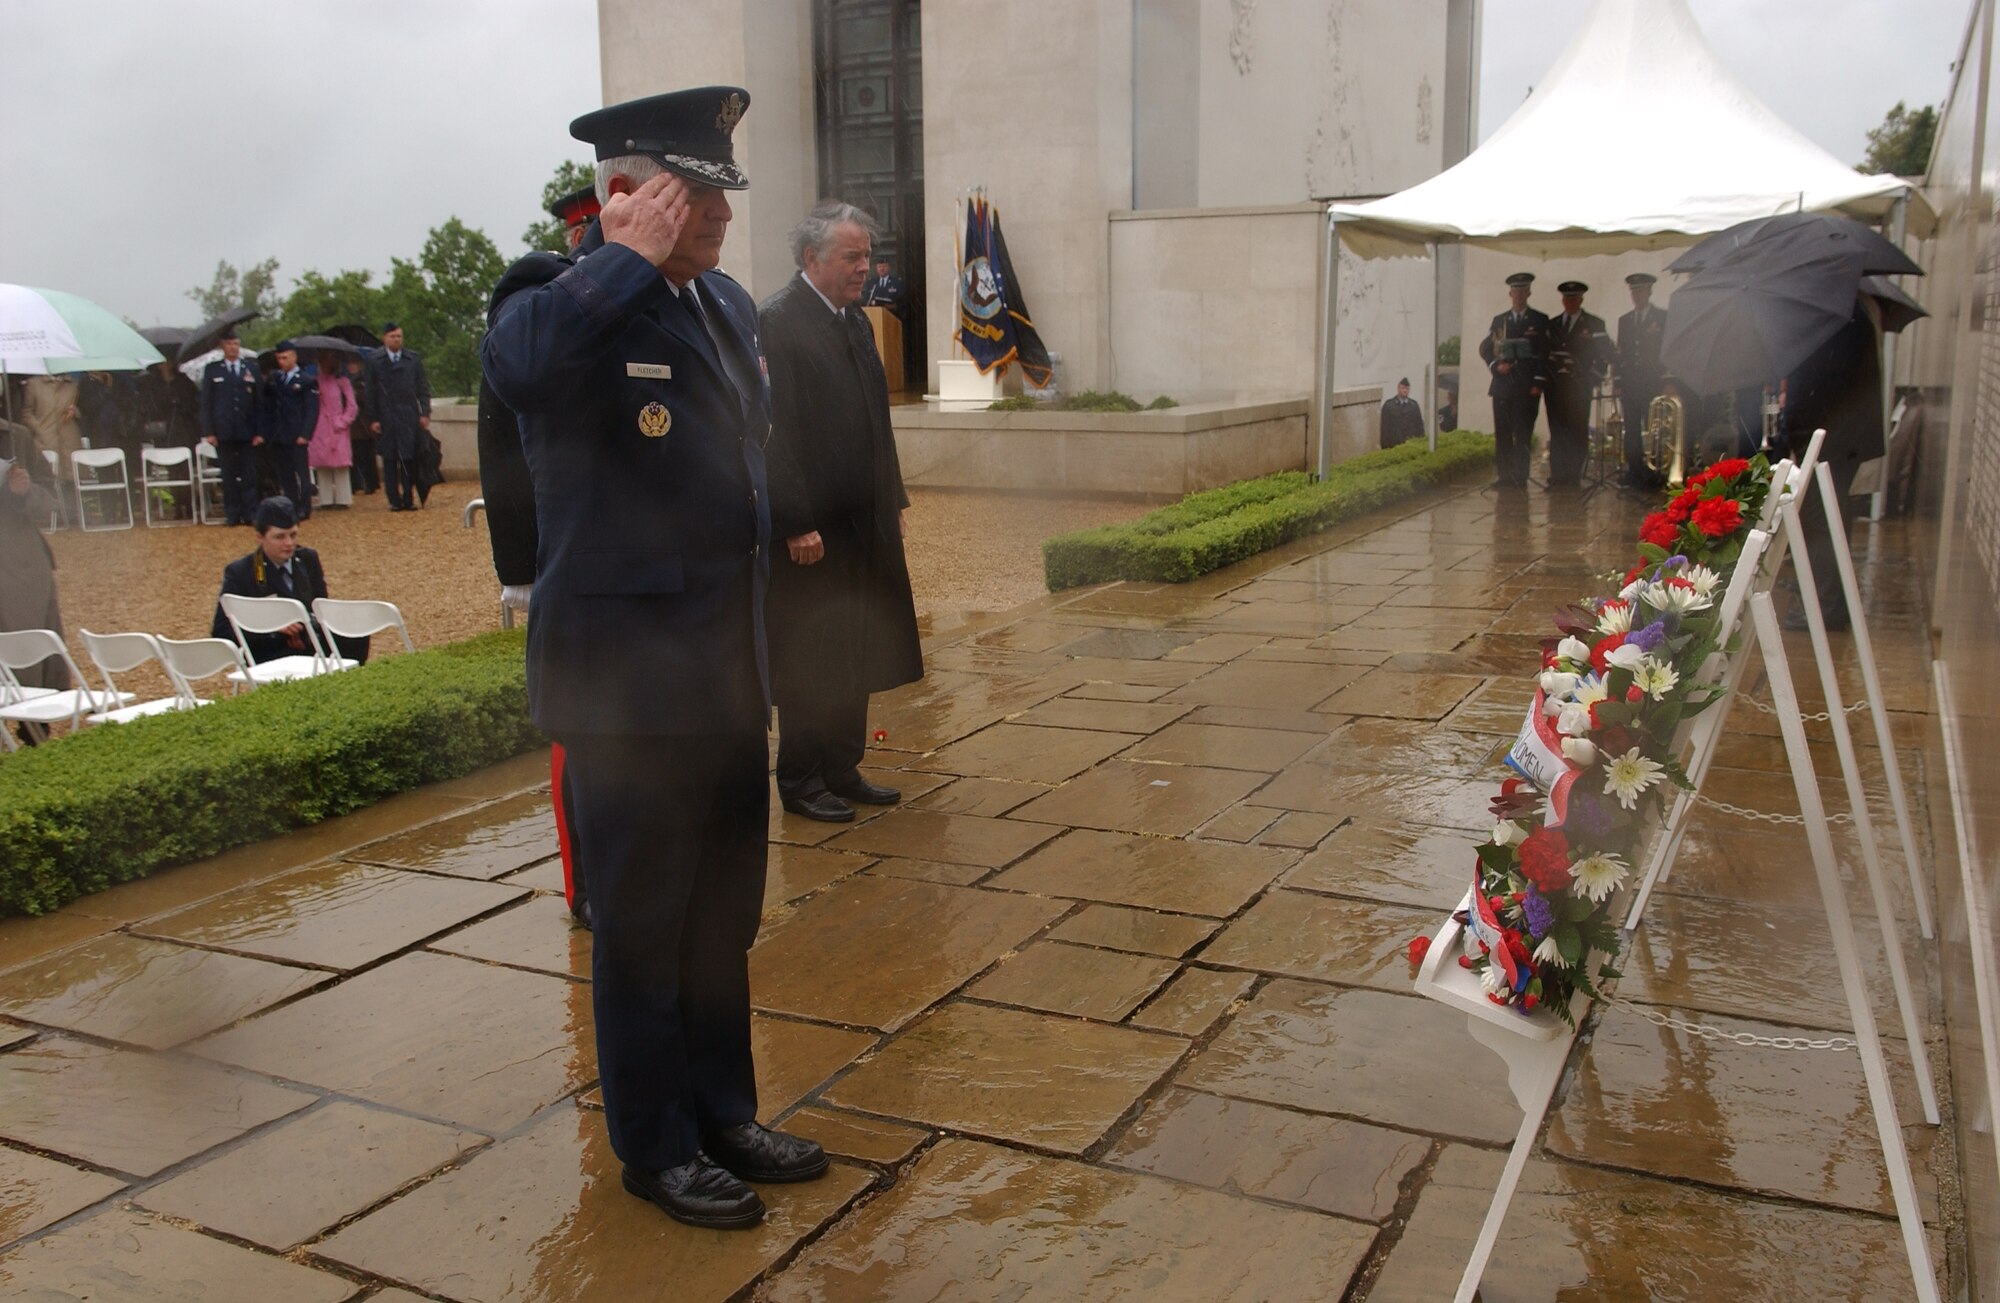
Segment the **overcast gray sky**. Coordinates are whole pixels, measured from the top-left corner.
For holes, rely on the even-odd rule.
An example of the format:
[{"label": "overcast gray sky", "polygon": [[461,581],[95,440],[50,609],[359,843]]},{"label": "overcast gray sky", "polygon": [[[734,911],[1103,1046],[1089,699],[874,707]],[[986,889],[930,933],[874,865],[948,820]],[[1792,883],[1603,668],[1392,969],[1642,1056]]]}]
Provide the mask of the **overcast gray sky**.
[{"label": "overcast gray sky", "polygon": [[[385,276],[391,256],[414,256],[429,228],[456,214],[513,255],[554,166],[583,152],[566,134],[567,120],[600,101],[595,0],[344,0],[310,7],[190,0],[0,0],[0,46],[9,51],[0,104],[0,280],[71,289],[145,324],[193,324],[186,288],[207,281],[220,257],[241,265],[276,256],[284,286],[301,271],[367,267]],[[1692,0],[1693,11],[1724,59],[1789,120],[1845,161],[1859,160],[1867,131],[1899,97],[1913,104],[1940,102],[1971,0]],[[1486,0],[1481,131],[1503,123],[1573,34],[1590,0]]]}]

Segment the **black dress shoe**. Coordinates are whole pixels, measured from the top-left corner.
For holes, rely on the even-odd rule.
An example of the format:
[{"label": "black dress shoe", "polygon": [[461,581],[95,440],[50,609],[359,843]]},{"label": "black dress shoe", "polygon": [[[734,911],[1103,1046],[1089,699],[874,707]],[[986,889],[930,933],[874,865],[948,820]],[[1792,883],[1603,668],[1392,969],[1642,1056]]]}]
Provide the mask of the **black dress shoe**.
[{"label": "black dress shoe", "polygon": [[851,783],[831,788],[832,794],[838,798],[847,802],[874,805],[891,805],[900,801],[902,794],[899,789],[873,784],[858,777]]},{"label": "black dress shoe", "polygon": [[571,910],[572,916],[576,923],[585,930],[593,930],[593,920],[590,904],[587,898],[577,900]]},{"label": "black dress shoe", "polygon": [[816,820],[828,822],[849,822],[856,817],[852,807],[830,792],[820,792],[806,797],[786,797],[781,799],[782,808],[786,811]]},{"label": "black dress shoe", "polygon": [[768,1129],[753,1121],[722,1129],[703,1136],[703,1152],[741,1180],[762,1183],[789,1183],[813,1180],[824,1174],[829,1166],[827,1157],[819,1142]]},{"label": "black dress shoe", "polygon": [[757,1193],[706,1155],[701,1154],[686,1164],[655,1173],[626,1165],[623,1170],[623,1184],[629,1193],[654,1203],[674,1219],[693,1226],[720,1229],[752,1228],[764,1219],[765,1207]]}]

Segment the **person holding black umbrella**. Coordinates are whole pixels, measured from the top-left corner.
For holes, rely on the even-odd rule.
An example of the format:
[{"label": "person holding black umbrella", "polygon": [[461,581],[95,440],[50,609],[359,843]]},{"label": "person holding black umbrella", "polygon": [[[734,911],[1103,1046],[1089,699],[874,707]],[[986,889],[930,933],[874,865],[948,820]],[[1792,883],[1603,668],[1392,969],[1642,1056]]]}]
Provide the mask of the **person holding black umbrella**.
[{"label": "person holding black umbrella", "polygon": [[[1884,455],[1886,448],[1883,425],[1879,334],[1875,325],[1873,300],[1858,295],[1853,314],[1834,336],[1805,359],[1787,376],[1784,425],[1794,458],[1802,457],[1815,429],[1827,430],[1819,456],[1831,475],[1844,529],[1851,490],[1861,463]],[[1848,629],[1850,621],[1842,580],[1837,568],[1830,525],[1820,492],[1813,490],[1800,500],[1800,521],[1826,627],[1835,631]],[[1786,628],[1806,628],[1803,611],[1792,611],[1785,618]]]},{"label": "person holding black umbrella", "polygon": [[352,503],[350,431],[358,412],[353,389],[346,375],[343,354],[323,349],[318,355],[319,404],[316,421],[307,450],[316,494],[322,508],[350,508]]},{"label": "person holding black umbrella", "polygon": [[404,333],[399,323],[391,322],[384,327],[382,349],[369,359],[366,370],[370,417],[368,426],[382,460],[382,476],[392,512],[417,510],[417,475],[428,448],[431,394],[428,378],[420,355],[404,347]]}]

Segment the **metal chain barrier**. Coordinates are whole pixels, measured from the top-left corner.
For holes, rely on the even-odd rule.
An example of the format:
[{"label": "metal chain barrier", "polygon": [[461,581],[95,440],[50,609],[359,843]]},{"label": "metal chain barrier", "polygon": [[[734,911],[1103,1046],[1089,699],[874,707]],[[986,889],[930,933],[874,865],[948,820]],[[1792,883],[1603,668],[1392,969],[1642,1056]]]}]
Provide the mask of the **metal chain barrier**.
[{"label": "metal chain barrier", "polygon": [[[1782,825],[1803,825],[1803,814],[1762,811],[1715,799],[1697,791],[1692,796],[1696,804],[1737,817]],[[1846,812],[1827,813],[1824,820],[1830,825],[1852,823],[1853,814]]]},{"label": "metal chain barrier", "polygon": [[[1767,715],[1775,715],[1775,707],[1746,692],[1739,692],[1738,698],[1758,711]],[[1808,722],[1826,722],[1830,720],[1830,712],[1823,711],[1800,715],[1801,719]],[[1868,707],[1868,702],[1865,698],[1844,706],[1844,712],[1850,714]]]},{"label": "metal chain barrier", "polygon": [[1856,1048],[1856,1041],[1850,1037],[1834,1036],[1820,1038],[1800,1036],[1768,1036],[1747,1032],[1731,1031],[1711,1025],[1688,1021],[1654,1008],[1628,1001],[1614,994],[1606,993],[1601,997],[1604,1003],[1624,1009],[1657,1026],[1678,1031],[1712,1042],[1725,1041],[1745,1047],[1787,1050],[1808,1050],[1843,1052]]}]

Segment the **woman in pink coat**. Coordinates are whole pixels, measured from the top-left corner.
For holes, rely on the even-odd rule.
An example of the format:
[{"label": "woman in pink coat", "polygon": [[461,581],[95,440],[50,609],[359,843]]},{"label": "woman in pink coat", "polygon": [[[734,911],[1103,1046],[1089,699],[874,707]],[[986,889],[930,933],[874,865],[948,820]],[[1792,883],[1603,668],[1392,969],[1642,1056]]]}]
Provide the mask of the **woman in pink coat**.
[{"label": "woman in pink coat", "polygon": [[314,476],[316,505],[322,507],[351,507],[351,485],[349,471],[352,461],[350,430],[357,414],[356,399],[341,356],[323,351],[319,358],[319,400],[318,419],[308,445],[308,460]]}]

